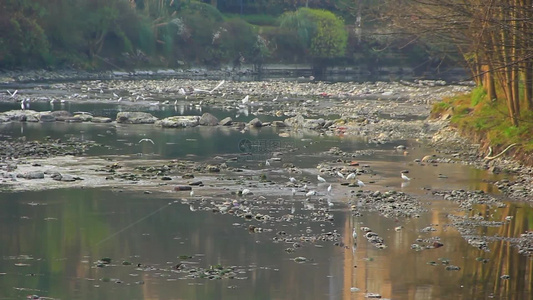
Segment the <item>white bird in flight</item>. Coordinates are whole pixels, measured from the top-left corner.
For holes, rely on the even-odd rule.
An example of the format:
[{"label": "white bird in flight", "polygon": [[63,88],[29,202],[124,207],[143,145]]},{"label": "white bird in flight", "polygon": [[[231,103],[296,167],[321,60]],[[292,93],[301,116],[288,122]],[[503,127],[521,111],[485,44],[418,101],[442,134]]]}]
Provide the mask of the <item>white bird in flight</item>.
[{"label": "white bird in flight", "polygon": [[153,140],[148,138],[144,138],[140,140],[139,141],[138,143],[140,144],[142,142],[149,142],[153,144],[155,144]]},{"label": "white bird in flight", "polygon": [[217,86],[210,91],[209,90],[209,94],[211,94],[217,89],[222,86],[225,82],[225,80],[222,80]]},{"label": "white bird in flight", "polygon": [[[211,90],[205,90],[201,89],[193,88],[193,93],[206,93],[211,94],[217,89],[224,84],[225,80],[222,80],[218,85]],[[179,91],[180,93],[182,92],[180,91]]]},{"label": "white bird in flight", "polygon": [[406,181],[410,181],[411,179],[403,173],[401,173],[401,178]]},{"label": "white bird in flight", "polygon": [[324,178],[319,175],[317,175],[317,180],[320,182],[325,183],[326,181]]},{"label": "white bird in flight", "polygon": [[15,97],[18,92],[18,90],[15,90],[12,94],[8,89],[7,92],[10,96],[10,98],[11,98]]}]

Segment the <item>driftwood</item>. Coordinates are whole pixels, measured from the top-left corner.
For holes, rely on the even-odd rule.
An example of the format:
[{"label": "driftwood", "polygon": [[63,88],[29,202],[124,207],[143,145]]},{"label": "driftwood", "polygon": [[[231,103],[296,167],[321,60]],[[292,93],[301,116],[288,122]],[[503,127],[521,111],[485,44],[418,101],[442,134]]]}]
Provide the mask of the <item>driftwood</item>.
[{"label": "driftwood", "polygon": [[489,148],[489,153],[484,158],[484,160],[488,160],[489,161],[497,158],[501,156],[506,152],[513,147],[517,145],[517,143],[512,143],[514,144],[511,144],[507,147],[500,153],[494,156],[491,156],[493,151],[492,147],[490,145]]}]

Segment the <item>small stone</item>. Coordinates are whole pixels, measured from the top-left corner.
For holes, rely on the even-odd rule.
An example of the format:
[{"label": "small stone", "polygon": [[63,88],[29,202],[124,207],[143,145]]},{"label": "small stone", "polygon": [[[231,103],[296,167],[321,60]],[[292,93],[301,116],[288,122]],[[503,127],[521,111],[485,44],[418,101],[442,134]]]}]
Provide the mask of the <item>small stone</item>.
[{"label": "small stone", "polygon": [[176,186],[175,188],[174,186],[174,191],[188,191],[192,190],[192,187],[190,186]]}]

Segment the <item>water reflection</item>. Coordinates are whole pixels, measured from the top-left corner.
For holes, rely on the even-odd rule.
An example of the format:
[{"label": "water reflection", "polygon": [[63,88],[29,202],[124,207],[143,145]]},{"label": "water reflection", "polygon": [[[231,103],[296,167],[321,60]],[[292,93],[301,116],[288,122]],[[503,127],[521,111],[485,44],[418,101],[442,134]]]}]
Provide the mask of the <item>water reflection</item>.
[{"label": "water reflection", "polygon": [[[370,214],[355,218],[343,210],[334,212],[336,222],[323,227],[308,223],[281,225],[289,231],[341,229],[347,248],[335,246],[331,243],[318,242],[319,248],[309,245],[292,254],[285,253],[286,245],[271,242],[274,233],[250,234],[240,218],[203,211],[190,212],[188,205],[173,203],[171,199],[135,195],[116,191],[93,189],[0,194],[0,253],[0,297],[7,299],[20,299],[30,294],[66,299],[247,299],[365,299],[366,293],[375,293],[391,299],[528,299],[531,295],[531,259],[521,256],[505,241],[492,242],[488,253],[468,245],[455,230],[447,227],[447,214],[456,210],[451,202],[434,203],[430,214],[404,222],[386,219]],[[173,272],[173,267],[180,262],[203,268],[213,265],[236,266],[239,279],[208,280],[204,279],[183,279],[186,274]],[[384,238],[389,248],[378,250],[359,235],[357,248],[352,248],[351,228],[365,225]],[[510,204],[507,208],[490,211],[494,219],[503,220],[510,215],[516,216],[513,220],[530,220],[533,208]],[[522,221],[485,229],[487,235],[514,236],[530,228],[531,223]],[[444,247],[420,251],[412,250],[410,245],[418,239],[426,239],[440,237]],[[112,265],[102,268],[96,266],[97,261],[104,257],[112,258]],[[308,263],[298,264],[290,260],[297,255],[311,259]],[[445,270],[450,265],[460,266],[459,272]],[[436,231],[422,232],[430,224]],[[393,230],[400,224],[404,227],[398,231]],[[476,211],[483,211],[485,207],[476,207]],[[502,275],[509,275],[509,279],[501,279]],[[181,259],[183,255],[193,258]]]}]

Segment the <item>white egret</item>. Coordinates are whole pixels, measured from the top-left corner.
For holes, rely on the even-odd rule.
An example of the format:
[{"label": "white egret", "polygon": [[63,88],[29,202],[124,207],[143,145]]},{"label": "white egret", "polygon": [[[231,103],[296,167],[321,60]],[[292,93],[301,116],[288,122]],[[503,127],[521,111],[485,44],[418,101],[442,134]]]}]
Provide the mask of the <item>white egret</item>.
[{"label": "white egret", "polygon": [[252,192],[248,189],[243,189],[241,193],[243,195],[241,196],[246,196],[246,195],[251,193]]},{"label": "white egret", "polygon": [[194,190],[191,189],[190,194],[191,197],[195,196],[194,195]]},{"label": "white egret", "polygon": [[355,173],[350,173],[350,174],[346,176],[346,180],[351,180],[355,179],[356,175]]},{"label": "white egret", "polygon": [[186,92],[184,88],[179,88],[178,93],[181,95],[186,95]]},{"label": "white egret", "polygon": [[267,159],[265,162],[265,166],[270,167],[270,165],[271,165],[269,160]]},{"label": "white egret", "polygon": [[360,187],[364,187],[365,186],[364,182],[358,179],[357,180],[357,185]]},{"label": "white egret", "polygon": [[330,184],[327,189],[328,194],[330,194],[332,189],[332,185]]},{"label": "white egret", "polygon": [[401,173],[401,178],[406,181],[410,181],[411,179],[403,173]]},{"label": "white egret", "polygon": [[115,98],[119,98],[119,96],[115,93],[113,93],[113,95]]},{"label": "white egret", "polygon": [[138,143],[140,144],[142,142],[149,142],[153,144],[155,144],[153,140],[148,138],[144,138],[140,140],[139,141]]},{"label": "white egret", "polygon": [[355,243],[357,239],[357,234],[356,229],[354,226],[352,233],[353,238],[354,242]]},{"label": "white egret", "polygon": [[326,181],[324,178],[319,175],[317,175],[317,180],[320,182],[325,183]]},{"label": "white egret", "polygon": [[293,187],[291,193],[292,191],[292,195],[293,197],[296,193],[296,189],[294,188]]},{"label": "white egret", "polygon": [[331,200],[331,199],[328,198],[327,201],[328,207],[330,207],[330,208],[334,206],[334,204]]},{"label": "white egret", "polygon": [[247,95],[241,100],[242,104],[248,104],[249,102],[249,95]]},{"label": "white egret", "polygon": [[343,179],[346,177],[339,171],[336,172],[336,173],[338,177],[342,178]]},{"label": "white egret", "polygon": [[289,180],[289,181],[294,184],[298,181],[293,177],[290,177]]},{"label": "white egret", "polygon": [[312,196],[317,195],[317,192],[313,190],[310,191],[306,193],[306,197],[308,197]]}]

